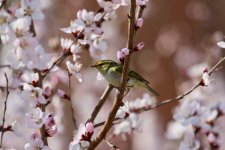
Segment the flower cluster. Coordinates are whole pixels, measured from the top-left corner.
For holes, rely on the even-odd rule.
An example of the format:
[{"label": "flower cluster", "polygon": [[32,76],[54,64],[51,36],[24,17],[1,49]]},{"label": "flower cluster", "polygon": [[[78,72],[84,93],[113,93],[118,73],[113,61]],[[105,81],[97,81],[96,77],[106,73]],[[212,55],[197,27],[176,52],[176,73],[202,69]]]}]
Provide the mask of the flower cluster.
[{"label": "flower cluster", "polygon": [[[52,56],[46,52],[42,46],[39,42],[36,36],[35,28],[34,24],[36,20],[43,20],[44,16],[41,10],[40,0],[20,0],[20,7],[16,9],[10,10],[6,8],[1,8],[0,19],[0,29],[1,41],[4,47],[7,47],[11,49],[6,53],[6,58],[5,63],[9,64],[12,69],[14,76],[14,84],[13,86],[21,90],[17,92],[23,100],[28,103],[30,107],[25,114],[27,122],[26,126],[32,129],[33,133],[31,141],[24,146],[25,149],[49,149],[43,142],[41,137],[41,133],[36,133],[36,131],[45,126],[47,136],[53,136],[57,132],[57,128],[52,114],[49,114],[40,108],[45,107],[50,103],[50,98],[52,94],[50,86],[42,86],[42,72],[49,69],[52,64]],[[16,123],[11,125],[12,130],[17,134],[17,127]]]},{"label": "flower cluster", "polygon": [[49,150],[51,149],[47,146],[45,146],[43,142],[39,133],[37,132],[33,134],[32,135],[30,138],[31,143],[30,141],[30,143],[26,143],[24,147],[25,150],[31,150],[36,149],[45,150]]},{"label": "flower cluster", "polygon": [[93,123],[90,122],[85,125],[84,124],[80,124],[79,128],[77,132],[74,137],[73,141],[70,143],[69,150],[79,150],[86,149],[90,144],[92,136],[94,132],[94,127]]},{"label": "flower cluster", "polygon": [[[172,123],[169,130],[178,131],[179,135],[177,134],[170,134],[169,137],[174,139],[183,137],[180,135],[184,135],[184,138],[180,145],[180,150],[182,150],[193,149],[191,150],[199,149],[200,145],[200,140],[198,135],[202,135],[206,137],[206,143],[207,141],[210,148],[211,149],[217,149],[220,147],[221,143],[219,128],[215,126],[216,120],[220,117],[224,115],[225,110],[224,108],[225,104],[223,103],[218,103],[215,105],[204,105],[199,101],[184,101],[181,105],[181,106],[177,108],[174,115],[174,119],[175,119],[177,123]],[[172,131],[168,132],[172,133]]]},{"label": "flower cluster", "polygon": [[145,108],[147,108],[155,104],[156,100],[154,97],[150,97],[150,95],[148,94],[144,94],[142,98],[139,98],[134,101],[128,102],[128,101],[122,106],[120,108],[117,112],[116,117],[119,118],[125,119],[117,125],[115,127],[114,134],[117,135],[123,133],[129,133],[133,130],[138,128],[141,124],[141,120],[138,117],[138,113],[139,113]]}]

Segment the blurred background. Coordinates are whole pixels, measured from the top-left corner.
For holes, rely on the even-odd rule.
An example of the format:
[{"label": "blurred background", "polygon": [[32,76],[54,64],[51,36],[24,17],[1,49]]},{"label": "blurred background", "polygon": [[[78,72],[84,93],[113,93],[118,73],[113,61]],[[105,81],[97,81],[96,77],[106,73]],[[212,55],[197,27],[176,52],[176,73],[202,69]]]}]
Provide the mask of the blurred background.
[{"label": "blurred background", "polygon": [[[219,0],[215,1],[207,0],[150,0],[144,14],[144,25],[139,31],[135,40],[136,44],[143,41],[146,47],[140,52],[136,53],[132,56],[131,68],[139,73],[149,81],[151,86],[155,88],[162,95],[156,99],[160,101],[177,96],[193,86],[200,78],[204,69],[213,65],[225,54],[224,50],[219,48],[216,43],[224,39],[225,27],[225,0]],[[166,138],[166,133],[168,124],[172,119],[174,109],[178,103],[172,103],[142,114],[141,117],[143,121],[141,132],[135,132],[130,137],[119,136],[112,142],[123,150],[172,150],[177,149],[180,141],[173,141]],[[61,37],[69,37],[58,29],[69,26],[70,21],[76,18],[76,12],[81,9],[93,10],[97,10],[98,6],[96,1],[84,0],[61,0],[47,1],[41,0],[45,17],[44,22],[35,22],[35,26],[37,35],[47,51],[60,53],[62,50],[58,44]],[[84,51],[81,58],[83,79],[83,83],[79,83],[75,78],[72,78],[72,102],[74,110],[74,115],[78,125],[85,122],[90,115],[94,107],[107,85],[107,82],[103,80],[97,80],[97,71],[89,67],[97,61],[89,57],[88,51]],[[69,144],[72,140],[74,133],[74,129],[71,117],[70,107],[68,102],[60,99],[56,96],[52,101],[53,103],[48,107],[48,111],[56,115],[56,123],[60,125],[57,135],[49,139],[49,144],[52,149],[57,150],[67,149]],[[127,15],[128,11],[127,7],[121,7],[117,12],[115,19],[103,25],[105,32],[105,37],[109,47],[106,53],[106,57],[117,61],[116,52],[126,46],[127,34]],[[224,97],[224,69],[214,76],[213,88],[205,89],[197,89],[200,94],[206,94],[206,100],[211,101],[215,101]],[[10,133],[6,133],[5,141],[9,145],[22,148],[27,137],[19,138]],[[96,123],[102,121],[106,118],[115,96],[115,89],[97,118]],[[145,91],[141,89],[132,89],[125,100],[134,100],[138,97],[141,97]],[[67,79],[58,81],[58,86],[62,89],[67,90]],[[103,141],[99,148],[100,150],[110,149]],[[8,116],[14,117],[10,110]],[[188,98],[194,98],[191,94]],[[61,67],[65,67],[64,63]],[[1,101],[2,108],[3,101]],[[17,107],[24,107],[19,105]]]}]

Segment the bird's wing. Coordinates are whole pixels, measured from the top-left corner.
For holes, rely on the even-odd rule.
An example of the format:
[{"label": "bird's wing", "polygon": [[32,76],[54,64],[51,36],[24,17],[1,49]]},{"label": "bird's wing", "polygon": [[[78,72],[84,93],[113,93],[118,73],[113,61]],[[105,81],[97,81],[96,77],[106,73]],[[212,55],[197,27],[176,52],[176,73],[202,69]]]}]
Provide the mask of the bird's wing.
[{"label": "bird's wing", "polygon": [[[135,72],[131,70],[130,72],[129,70],[128,78],[131,77],[132,79],[132,77],[144,82],[148,84],[150,82],[148,81],[142,77],[142,76]],[[114,71],[118,72],[122,74],[123,69],[122,65],[118,65],[120,66],[114,67]]]},{"label": "bird's wing", "polygon": [[148,81],[142,77],[142,76],[137,73],[133,71],[129,71],[129,75],[127,76],[135,78],[148,84],[150,82]]}]

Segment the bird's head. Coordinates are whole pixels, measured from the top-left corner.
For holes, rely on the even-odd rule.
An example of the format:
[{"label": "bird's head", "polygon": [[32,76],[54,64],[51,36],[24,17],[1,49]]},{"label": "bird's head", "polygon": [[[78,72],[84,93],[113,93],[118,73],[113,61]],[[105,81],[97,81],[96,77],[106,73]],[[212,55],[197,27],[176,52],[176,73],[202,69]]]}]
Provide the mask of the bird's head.
[{"label": "bird's head", "polygon": [[96,68],[101,72],[106,72],[107,71],[112,67],[116,65],[117,65],[117,63],[111,60],[100,60],[96,62],[94,66],[93,64],[91,67],[95,67]]}]

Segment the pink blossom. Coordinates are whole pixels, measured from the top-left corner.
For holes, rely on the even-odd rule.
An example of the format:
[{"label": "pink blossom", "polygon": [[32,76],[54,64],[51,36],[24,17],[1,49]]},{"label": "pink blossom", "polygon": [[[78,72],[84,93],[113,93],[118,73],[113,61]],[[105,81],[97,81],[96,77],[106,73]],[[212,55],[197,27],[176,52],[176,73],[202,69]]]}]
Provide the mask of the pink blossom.
[{"label": "pink blossom", "polygon": [[49,115],[46,120],[45,124],[46,130],[48,134],[49,137],[51,137],[57,133],[57,127],[55,123],[55,121],[53,115]]},{"label": "pink blossom", "polygon": [[88,122],[86,125],[86,132],[93,134],[94,132],[94,126],[92,122]]},{"label": "pink blossom", "polygon": [[136,21],[136,27],[137,29],[142,27],[143,25],[143,20],[144,22],[143,18],[138,18]]},{"label": "pink blossom", "polygon": [[144,46],[144,42],[142,42],[138,43],[134,48],[133,51],[139,51],[143,49],[145,45]]},{"label": "pink blossom", "polygon": [[120,51],[117,51],[117,59],[119,59],[122,64],[124,62],[124,58],[128,55],[129,55],[130,50],[128,48],[124,48]]},{"label": "pink blossom", "polygon": [[150,0],[136,0],[136,5],[144,6],[148,4],[145,4]]},{"label": "pink blossom", "polygon": [[51,96],[51,88],[48,86],[46,86],[43,91],[43,95],[44,95],[46,99]]},{"label": "pink blossom", "polygon": [[60,89],[57,90],[57,95],[60,97],[65,99],[70,100],[69,96],[65,93],[66,92]]}]

